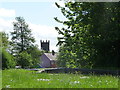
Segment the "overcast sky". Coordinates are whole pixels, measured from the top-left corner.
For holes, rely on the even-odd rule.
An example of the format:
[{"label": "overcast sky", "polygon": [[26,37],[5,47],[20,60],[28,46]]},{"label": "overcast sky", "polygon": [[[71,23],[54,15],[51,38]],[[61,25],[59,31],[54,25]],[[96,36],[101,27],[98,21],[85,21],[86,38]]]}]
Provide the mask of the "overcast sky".
[{"label": "overcast sky", "polygon": [[[9,0],[7,1],[3,0],[1,1],[0,2],[0,31],[4,31],[8,33],[10,35],[9,33],[13,30],[13,27],[12,22],[15,21],[15,17],[22,16],[25,20],[27,24],[28,22],[29,27],[32,31],[32,33],[36,40],[36,45],[37,43],[40,47],[40,40],[50,40],[50,50],[54,50],[57,51],[58,49],[58,47],[56,47],[57,41],[58,32],[53,28],[57,26],[60,27],[64,26],[61,24],[60,24],[54,20],[54,17],[58,17],[61,20],[65,20],[65,19],[60,10],[55,6],[55,2],[54,2],[50,0],[49,1],[45,0],[38,0],[40,1],[34,0]],[[64,3],[58,0],[57,2],[61,5],[64,6]]]}]

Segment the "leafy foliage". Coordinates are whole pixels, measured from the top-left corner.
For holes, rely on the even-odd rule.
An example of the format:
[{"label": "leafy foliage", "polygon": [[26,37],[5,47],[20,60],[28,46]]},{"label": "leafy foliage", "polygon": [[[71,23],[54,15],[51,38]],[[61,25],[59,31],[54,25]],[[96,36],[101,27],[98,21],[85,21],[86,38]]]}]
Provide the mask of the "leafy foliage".
[{"label": "leafy foliage", "polygon": [[36,66],[40,64],[40,57],[43,53],[43,52],[39,50],[37,45],[36,45],[34,46],[33,46],[27,51],[29,55],[30,54],[32,57],[32,65],[34,65],[30,67]]},{"label": "leafy foliage", "polygon": [[32,56],[25,51],[24,51],[20,53],[19,52],[17,59],[16,57],[18,65],[20,64],[22,67],[23,68],[27,68],[31,66],[32,66]]},{"label": "leafy foliage", "polygon": [[0,38],[1,36],[0,41],[1,47],[7,48],[9,44],[8,37],[8,35],[4,32],[0,32]]},{"label": "leafy foliage", "polygon": [[76,54],[69,50],[69,47],[65,46],[67,47],[61,46],[59,50],[59,53],[57,58],[58,62],[57,62],[59,67],[64,67],[71,68],[75,68],[78,66],[76,65],[74,60],[76,59],[75,55],[73,54]]},{"label": "leafy foliage", "polygon": [[16,54],[17,53],[23,52],[21,51],[28,50],[32,45],[33,47],[33,43],[35,42],[35,40],[32,36],[31,31],[28,27],[28,25],[25,21],[23,17],[16,17],[16,22],[13,22],[14,30],[15,31],[11,32],[12,38],[13,51],[15,52],[12,52]]},{"label": "leafy foliage", "polygon": [[16,64],[15,60],[14,62],[14,57],[3,48],[2,51],[2,69],[4,69],[8,68],[6,69],[10,68],[14,68]]},{"label": "leafy foliage", "polygon": [[[100,3],[94,2],[90,3],[80,2],[66,2],[65,5],[65,7],[62,7],[56,3],[57,7],[61,9],[62,14],[69,20],[65,21],[61,21],[56,17],[55,16],[55,20],[60,23],[62,23],[68,27],[66,28],[59,29],[58,27],[55,27],[59,34],[63,36],[64,37],[58,37],[58,45],[62,45],[65,47],[69,48],[69,49],[65,57],[67,58],[67,57],[71,56],[71,52],[74,53],[73,58],[74,56],[74,60],[70,59],[69,61],[74,61],[75,65],[79,64],[79,67],[83,67],[85,66],[90,68],[93,67],[118,67],[118,65],[120,58],[120,29],[120,22],[119,24],[120,16],[120,9],[119,2],[115,3]],[[59,55],[61,55],[62,52],[61,51]],[[65,62],[65,59],[61,60]],[[64,57],[65,56],[58,56],[60,57]],[[62,50],[65,49],[67,48],[63,48]],[[67,60],[66,63],[68,62]]]},{"label": "leafy foliage", "polygon": [[22,66],[24,68],[32,67],[32,66],[37,64],[41,62],[39,62],[40,60],[40,58],[39,58],[41,54],[41,52],[38,48],[38,47],[34,45],[35,40],[33,36],[32,38],[31,29],[30,30],[27,23],[26,23],[24,18],[22,17],[16,17],[16,22],[13,22],[14,30],[15,31],[11,32],[12,38],[12,43],[11,41],[12,49],[11,49],[13,56],[14,54],[17,64]]},{"label": "leafy foliage", "polygon": [[2,56],[2,69],[10,68],[14,68],[16,63],[14,60],[14,58],[8,51],[9,42],[8,39],[9,38],[7,34],[4,32],[0,32],[0,37],[3,37],[1,38],[0,39],[1,39],[0,42],[1,46],[0,47],[1,51],[0,49],[0,56]]}]

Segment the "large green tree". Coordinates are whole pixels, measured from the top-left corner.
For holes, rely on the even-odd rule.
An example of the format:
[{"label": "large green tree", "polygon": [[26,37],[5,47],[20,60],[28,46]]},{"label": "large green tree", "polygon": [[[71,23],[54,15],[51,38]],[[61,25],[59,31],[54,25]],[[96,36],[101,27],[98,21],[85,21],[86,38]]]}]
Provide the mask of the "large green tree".
[{"label": "large green tree", "polygon": [[32,66],[37,64],[40,63],[40,58],[41,52],[36,45],[34,45],[35,40],[33,36],[32,38],[31,28],[30,30],[27,23],[26,23],[24,18],[22,17],[16,17],[16,21],[14,23],[13,21],[13,26],[14,30],[15,31],[11,32],[12,38],[11,44],[12,46],[12,50],[11,50],[13,55],[14,55],[17,62],[17,65],[21,65],[23,68],[32,67]]},{"label": "large green tree", "polygon": [[16,17],[16,21],[14,22],[13,23],[13,27],[14,29],[13,30],[15,31],[11,32],[12,38],[13,49],[13,53],[19,53],[25,51],[27,51],[32,45],[33,47],[33,42],[34,44],[35,40],[32,36],[31,32],[31,28],[30,30],[27,23],[26,23],[24,18],[22,17]]},{"label": "large green tree", "polygon": [[[69,52],[75,53],[75,60],[74,60],[76,64],[77,65],[82,67],[86,66],[101,67],[118,67],[118,65],[120,57],[120,33],[119,28],[120,30],[120,22],[119,24],[120,16],[120,3],[99,3],[95,2],[91,3],[71,2],[66,2],[65,5],[65,7],[62,7],[56,3],[56,6],[61,9],[62,14],[69,20],[65,21],[60,21],[56,16],[55,20],[60,23],[62,23],[68,27],[66,28],[59,29],[57,26],[56,29],[60,35],[61,34],[64,37],[58,37],[58,45],[59,45],[63,44],[64,46],[69,47]],[[71,61],[71,60],[72,59],[68,60]]]}]

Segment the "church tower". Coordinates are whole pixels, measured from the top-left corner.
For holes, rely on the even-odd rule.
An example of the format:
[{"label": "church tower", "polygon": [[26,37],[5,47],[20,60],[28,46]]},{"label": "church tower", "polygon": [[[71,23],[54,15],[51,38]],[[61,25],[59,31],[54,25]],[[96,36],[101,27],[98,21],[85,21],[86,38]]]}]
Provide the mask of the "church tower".
[{"label": "church tower", "polygon": [[43,50],[47,52],[51,50],[49,49],[50,41],[48,40],[49,41],[45,40],[47,41],[42,40],[44,41],[40,40],[41,48],[41,50]]}]

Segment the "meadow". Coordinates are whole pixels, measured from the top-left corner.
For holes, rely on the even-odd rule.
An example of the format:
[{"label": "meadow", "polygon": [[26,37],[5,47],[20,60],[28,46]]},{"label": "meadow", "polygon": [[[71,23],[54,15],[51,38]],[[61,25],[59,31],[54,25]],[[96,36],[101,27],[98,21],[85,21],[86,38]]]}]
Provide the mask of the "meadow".
[{"label": "meadow", "polygon": [[61,74],[63,73],[59,74],[45,73],[37,73],[36,71],[32,71],[21,69],[9,69],[7,70],[3,70],[2,73],[2,88],[118,88],[118,80],[119,80],[118,76],[104,75],[90,75],[74,74]]},{"label": "meadow", "polygon": [[2,70],[0,70],[0,90],[1,90],[2,86]]}]

